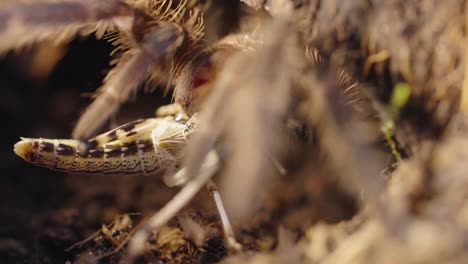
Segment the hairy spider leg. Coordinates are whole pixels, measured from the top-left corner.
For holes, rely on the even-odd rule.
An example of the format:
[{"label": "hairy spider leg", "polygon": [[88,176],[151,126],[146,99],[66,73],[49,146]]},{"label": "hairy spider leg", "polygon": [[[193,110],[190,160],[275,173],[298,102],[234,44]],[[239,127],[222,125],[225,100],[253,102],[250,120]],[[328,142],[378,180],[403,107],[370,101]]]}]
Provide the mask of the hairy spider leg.
[{"label": "hairy spider leg", "polygon": [[147,78],[149,67],[159,63],[165,61],[167,57],[173,55],[176,50],[182,43],[184,39],[184,29],[176,24],[166,23],[161,23],[152,27],[150,32],[145,34],[138,47],[126,54],[130,58],[119,60],[118,64],[109,74],[100,90],[96,99],[87,109],[78,122],[72,134],[73,138],[85,139],[92,135],[92,134],[103,125],[110,115],[116,112],[121,104],[127,100],[138,88],[141,83]]}]

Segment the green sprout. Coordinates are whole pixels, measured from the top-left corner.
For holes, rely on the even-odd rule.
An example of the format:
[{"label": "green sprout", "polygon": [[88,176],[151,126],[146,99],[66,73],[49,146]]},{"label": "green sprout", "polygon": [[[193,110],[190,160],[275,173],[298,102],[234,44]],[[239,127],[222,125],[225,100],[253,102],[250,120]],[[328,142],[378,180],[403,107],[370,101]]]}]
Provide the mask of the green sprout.
[{"label": "green sprout", "polygon": [[393,140],[393,136],[395,127],[395,120],[398,116],[401,110],[407,103],[411,95],[411,87],[406,83],[397,83],[394,88],[392,93],[390,102],[388,106],[388,112],[390,113],[390,117],[382,123],[381,129],[394,157],[395,157],[398,162],[402,160],[402,157],[397,148],[396,142]]},{"label": "green sprout", "polygon": [[401,109],[408,101],[411,95],[411,88],[407,83],[403,83],[401,82],[396,84],[393,90],[389,106],[389,112],[391,115],[391,119],[394,120],[398,115]]}]

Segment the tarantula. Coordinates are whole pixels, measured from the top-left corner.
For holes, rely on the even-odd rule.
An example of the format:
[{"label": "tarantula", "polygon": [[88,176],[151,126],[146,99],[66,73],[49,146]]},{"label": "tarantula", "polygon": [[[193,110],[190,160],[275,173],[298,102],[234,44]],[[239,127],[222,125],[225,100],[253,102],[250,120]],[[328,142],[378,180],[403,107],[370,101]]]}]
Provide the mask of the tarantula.
[{"label": "tarantula", "polygon": [[[190,115],[197,111],[199,105],[194,98],[194,89],[213,78],[213,67],[221,62],[222,58],[217,61],[211,56],[219,50],[229,50],[240,45],[236,42],[222,41],[211,47],[207,47],[203,38],[204,28],[202,13],[204,7],[198,3],[193,3],[183,0],[175,4],[171,1],[161,0],[131,0],[127,1],[113,0],[96,1],[92,0],[77,0],[75,1],[46,1],[5,4],[0,11],[0,34],[5,40],[0,45],[0,52],[16,49],[34,42],[52,40],[56,42],[65,42],[77,34],[87,35],[95,32],[99,36],[105,34],[116,46],[121,55],[112,62],[113,68],[106,77],[103,85],[98,92],[95,100],[81,117],[73,132],[73,137],[84,141],[90,138],[117,109],[124,102],[130,98],[145,80],[149,80],[149,87],[165,82],[175,83],[174,100]],[[83,153],[94,151],[88,143],[75,146]]]},{"label": "tarantula", "polygon": [[[232,154],[223,184],[239,192],[243,187],[246,195],[239,197],[226,189],[228,197],[237,196],[237,201],[231,208],[235,215],[246,217],[246,206],[241,209],[235,205],[253,203],[252,194],[271,172],[271,154],[276,152],[274,143],[279,134],[277,127],[279,121],[284,120],[292,102],[293,87],[303,87],[308,80],[303,78],[311,58],[316,56],[301,44],[300,35],[291,27],[292,3],[288,1],[273,1],[268,3],[267,8],[276,18],[265,26],[264,34],[232,34],[208,46],[204,38],[204,28],[202,14],[204,7],[198,3],[182,0],[176,4],[165,0],[69,0],[65,1],[44,1],[5,5],[0,11],[0,36],[5,40],[0,45],[0,53],[39,41],[53,40],[59,42],[67,41],[77,34],[87,35],[94,32],[99,36],[106,34],[121,54],[113,62],[114,67],[106,77],[93,102],[82,115],[73,132],[73,138],[86,142],[124,102],[128,100],[145,80],[149,80],[150,88],[166,82],[174,86],[173,98],[189,116],[200,111],[200,121],[197,125],[197,130],[187,149],[184,176],[188,183],[177,196],[162,209],[166,215],[157,214],[147,221],[146,226],[135,235],[129,251],[137,255],[151,230],[160,226],[189,200],[210,179],[211,175],[200,177],[200,171],[223,130],[230,130],[229,136],[233,142],[243,144],[232,144]],[[77,147],[83,153],[92,150],[92,146],[85,144]]]}]

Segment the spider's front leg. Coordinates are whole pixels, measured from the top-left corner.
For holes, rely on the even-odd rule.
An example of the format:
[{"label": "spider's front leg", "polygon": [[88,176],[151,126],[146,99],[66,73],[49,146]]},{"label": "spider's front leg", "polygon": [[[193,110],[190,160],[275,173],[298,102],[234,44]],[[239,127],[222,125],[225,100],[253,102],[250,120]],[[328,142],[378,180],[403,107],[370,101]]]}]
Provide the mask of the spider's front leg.
[{"label": "spider's front leg", "polygon": [[87,109],[78,122],[73,132],[72,137],[80,139],[87,139],[98,129],[102,126],[109,117],[118,110],[119,106],[124,102],[136,91],[139,86],[147,77],[150,66],[165,62],[168,57],[174,54],[183,42],[184,38],[184,29],[176,24],[164,23],[153,23],[149,29],[148,33],[138,32],[143,35],[136,47],[130,49],[120,58],[117,65],[107,75],[103,85],[100,89],[95,100]]},{"label": "spider's front leg", "polygon": [[119,0],[102,0],[98,1],[88,0],[76,0],[74,1],[41,2],[16,4],[2,4],[0,8],[0,36],[2,40],[0,43],[0,54],[13,49],[18,49],[26,45],[41,41],[48,40],[58,43],[65,42],[71,39],[76,33],[89,34],[99,29],[102,24],[105,31],[106,25],[118,23],[124,25],[125,20],[129,24],[131,18],[142,12]]}]

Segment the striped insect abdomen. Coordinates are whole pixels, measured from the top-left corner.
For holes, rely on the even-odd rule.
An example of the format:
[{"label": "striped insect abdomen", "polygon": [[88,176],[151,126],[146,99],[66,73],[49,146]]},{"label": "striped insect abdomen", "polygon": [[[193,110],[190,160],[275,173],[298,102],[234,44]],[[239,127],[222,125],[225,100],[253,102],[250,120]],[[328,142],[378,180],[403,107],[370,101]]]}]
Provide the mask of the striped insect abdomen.
[{"label": "striped insect abdomen", "polygon": [[[184,142],[183,137],[183,131],[184,125],[171,120],[157,118],[153,118],[130,123],[98,136],[85,143],[76,140],[66,139],[45,139],[23,138],[15,145],[14,150],[16,154],[25,160],[36,165],[49,168],[54,170],[79,173],[92,174],[131,175],[149,175],[157,173],[163,164],[160,159],[158,153],[165,150],[159,150],[161,140],[168,145],[164,147],[173,147],[174,144],[179,145]],[[166,139],[152,139],[152,132],[161,125],[167,126],[169,124],[172,129],[175,127],[176,129],[172,136]]]},{"label": "striped insect abdomen", "polygon": [[79,173],[94,174],[109,174],[113,175],[128,174],[155,174],[159,169],[159,165],[156,159],[154,150],[154,146],[151,140],[138,140],[134,142],[127,142],[124,144],[105,144],[102,146],[87,150],[87,153],[80,153],[79,148],[80,142],[74,140],[24,138],[15,145],[15,153],[27,161],[35,165],[45,167],[54,170]]},{"label": "striped insect abdomen", "polygon": [[77,146],[77,142],[72,140],[62,140],[46,139],[38,138],[40,139],[22,138],[21,141],[16,144],[14,148],[15,153],[24,159],[36,165],[59,170],[70,170],[76,161],[74,157],[76,153]]}]

